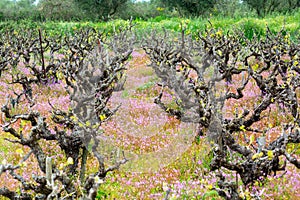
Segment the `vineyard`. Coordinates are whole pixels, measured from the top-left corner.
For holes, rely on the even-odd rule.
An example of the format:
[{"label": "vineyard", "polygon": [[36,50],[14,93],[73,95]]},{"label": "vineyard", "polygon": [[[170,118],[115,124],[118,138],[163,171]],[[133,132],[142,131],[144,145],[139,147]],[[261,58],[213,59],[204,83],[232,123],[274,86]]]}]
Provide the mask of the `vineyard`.
[{"label": "vineyard", "polygon": [[158,21],[116,20],[105,23],[70,23],[0,22],[0,41],[0,102],[1,108],[0,125],[0,199],[292,199],[298,199],[300,194],[299,157],[300,130],[299,126],[300,64],[299,27],[292,16],[284,18],[279,17],[271,19],[235,19],[231,21],[213,18],[209,20],[155,19]]}]

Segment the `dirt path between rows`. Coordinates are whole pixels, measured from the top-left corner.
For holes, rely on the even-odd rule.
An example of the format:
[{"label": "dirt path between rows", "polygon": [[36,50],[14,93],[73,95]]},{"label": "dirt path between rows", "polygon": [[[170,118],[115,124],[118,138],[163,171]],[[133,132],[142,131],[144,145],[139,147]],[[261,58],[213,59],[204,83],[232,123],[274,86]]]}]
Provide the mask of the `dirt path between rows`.
[{"label": "dirt path between rows", "polygon": [[122,169],[132,171],[156,171],[172,162],[177,158],[191,145],[194,138],[195,125],[182,123],[173,117],[169,116],[154,103],[154,99],[160,89],[156,84],[158,80],[154,74],[152,69],[146,65],[150,62],[146,54],[142,51],[134,51],[132,55],[132,60],[128,63],[127,78],[124,86],[124,90],[114,93],[111,99],[111,105],[115,106],[121,104],[121,106],[113,118],[105,125],[105,135],[110,138],[113,143],[123,149],[130,160]]}]

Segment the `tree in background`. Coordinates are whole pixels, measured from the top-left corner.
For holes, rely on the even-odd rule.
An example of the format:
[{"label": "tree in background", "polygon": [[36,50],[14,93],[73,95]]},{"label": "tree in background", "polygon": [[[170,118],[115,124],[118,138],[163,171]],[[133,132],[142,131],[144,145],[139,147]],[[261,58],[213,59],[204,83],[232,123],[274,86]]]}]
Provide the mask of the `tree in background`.
[{"label": "tree in background", "polygon": [[162,2],[158,0],[153,0],[151,1],[139,1],[141,2],[133,1],[129,1],[118,11],[117,16],[123,19],[130,19],[131,17],[134,19],[141,19],[145,20],[159,16],[163,16],[168,15],[169,17],[169,14],[167,10]]},{"label": "tree in background", "polygon": [[15,1],[3,0],[1,1],[0,2],[0,20],[3,19],[13,19],[15,20],[27,18],[32,18],[32,17],[34,14],[36,9],[36,5],[33,3],[36,1],[32,0],[23,0]]},{"label": "tree in background", "polygon": [[194,17],[204,16],[209,14],[232,17],[237,16],[243,16],[256,13],[259,17],[263,17],[274,12],[278,12],[285,13],[290,12],[300,7],[300,0],[243,0],[245,1],[237,0],[156,0],[146,1],[124,0],[63,0],[59,1],[51,0],[41,0],[37,1],[33,0],[0,0],[0,20],[11,20],[30,19],[39,21],[47,19],[50,20],[65,20],[63,21],[86,20],[97,21],[102,20],[106,21],[113,18],[130,19],[131,17],[145,20],[159,16],[164,17],[177,17],[181,16]]},{"label": "tree in background", "polygon": [[244,2],[249,5],[252,9],[254,9],[259,17],[263,17],[274,12],[288,12],[293,10],[299,7],[300,1],[298,0],[290,0],[286,1],[280,0],[245,0]]},{"label": "tree in background", "polygon": [[300,7],[300,1],[298,0],[287,0],[287,2],[290,8],[291,8],[295,9]]},{"label": "tree in background", "polygon": [[176,9],[182,17],[183,16],[199,16],[204,15],[212,11],[213,8],[215,3],[218,1],[214,0],[196,0],[198,1],[192,0],[164,0],[166,1],[162,1],[166,6],[167,7],[171,9]]},{"label": "tree in background", "polygon": [[129,0],[75,0],[75,2],[80,9],[84,12],[87,17],[93,20],[97,20],[101,19],[106,21],[107,20],[112,16],[116,14],[121,8],[125,6],[128,1]]},{"label": "tree in background", "polygon": [[62,0],[58,1],[54,0],[43,0],[39,2],[38,6],[38,10],[43,19],[44,18],[45,18],[49,20],[72,20],[80,18],[80,13],[81,13],[74,1],[75,0]]},{"label": "tree in background", "polygon": [[8,11],[12,9],[8,9],[11,8],[13,6],[12,2],[7,0],[3,0],[1,1],[0,2],[0,20],[2,20],[9,14]]},{"label": "tree in background", "polygon": [[218,0],[214,6],[213,13],[211,14],[216,15],[218,15],[231,17],[240,16],[245,16],[249,15],[249,6],[244,4],[239,0],[220,0],[219,2]]}]

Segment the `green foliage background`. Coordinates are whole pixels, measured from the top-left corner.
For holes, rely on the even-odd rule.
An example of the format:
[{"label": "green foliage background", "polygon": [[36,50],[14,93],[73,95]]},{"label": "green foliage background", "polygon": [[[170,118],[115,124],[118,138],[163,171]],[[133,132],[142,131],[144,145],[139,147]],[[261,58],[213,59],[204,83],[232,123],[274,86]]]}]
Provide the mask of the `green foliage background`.
[{"label": "green foliage background", "polygon": [[177,0],[155,0],[145,1],[123,0],[42,0],[0,0],[0,21],[13,20],[22,20],[27,19],[35,21],[92,21],[96,22],[103,21],[107,21],[113,19],[135,19],[152,20],[157,17],[164,19],[174,17],[205,17],[218,16],[235,18],[244,17],[264,17],[280,13],[288,14],[292,14],[298,10],[300,6],[300,1],[296,0],[247,0],[243,1],[237,0]]},{"label": "green foliage background", "polygon": [[[268,27],[274,34],[284,28],[290,35],[294,41],[299,35],[300,26],[299,22],[300,18],[300,10],[292,14],[278,15],[271,15],[265,18],[247,17],[234,17],[236,18],[228,17],[214,16],[208,17],[186,18],[175,17],[169,18],[160,16],[146,20],[137,19],[133,20],[134,24],[134,30],[138,38],[142,39],[144,35],[155,28],[155,30],[162,31],[163,29],[170,30],[175,33],[181,31],[183,25],[186,29],[186,34],[196,34],[199,30],[203,31],[211,25],[218,29],[220,29],[224,32],[231,31],[237,29],[242,31],[250,39],[255,36],[259,37],[264,36]],[[42,22],[29,20],[5,21],[0,22],[0,32],[13,31],[21,31],[25,29],[41,29],[49,35],[54,34],[72,34],[77,30],[89,28],[93,28],[99,30],[108,35],[117,29],[129,23],[127,20],[119,19],[115,19],[107,22],[94,22],[90,21],[80,22],[52,21]]]}]

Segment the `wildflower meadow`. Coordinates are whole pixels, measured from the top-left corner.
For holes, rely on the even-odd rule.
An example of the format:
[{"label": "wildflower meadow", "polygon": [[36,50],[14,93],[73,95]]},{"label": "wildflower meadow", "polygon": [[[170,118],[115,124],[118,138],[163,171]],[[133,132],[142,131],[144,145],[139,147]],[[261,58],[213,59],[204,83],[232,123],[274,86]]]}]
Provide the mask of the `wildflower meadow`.
[{"label": "wildflower meadow", "polygon": [[300,48],[296,27],[281,27],[261,26],[265,19],[242,19],[241,26],[230,30],[226,24],[222,27],[214,19],[206,21],[206,25],[200,28],[197,20],[174,18],[174,21],[144,22],[137,20],[118,20],[101,24],[85,22],[79,23],[31,23],[22,25],[2,23],[3,28],[0,32],[0,103],[1,107],[0,124],[0,199],[173,199],[300,199],[300,162],[299,153],[300,133],[299,124]]}]

